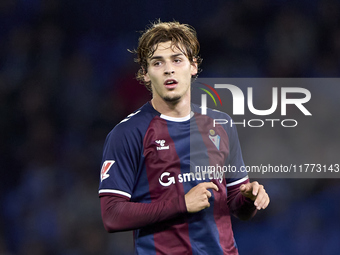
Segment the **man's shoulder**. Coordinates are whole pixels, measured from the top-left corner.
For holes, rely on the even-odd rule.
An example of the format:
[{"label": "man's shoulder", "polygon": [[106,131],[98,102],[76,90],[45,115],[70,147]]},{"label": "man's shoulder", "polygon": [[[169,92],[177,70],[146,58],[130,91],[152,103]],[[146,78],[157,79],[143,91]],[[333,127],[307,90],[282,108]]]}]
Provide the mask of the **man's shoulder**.
[{"label": "man's shoulder", "polygon": [[157,113],[148,102],[122,120],[111,130],[110,134],[114,134],[120,136],[125,136],[128,134],[132,134],[138,132],[145,129],[146,130],[151,120],[156,116],[157,116]]}]

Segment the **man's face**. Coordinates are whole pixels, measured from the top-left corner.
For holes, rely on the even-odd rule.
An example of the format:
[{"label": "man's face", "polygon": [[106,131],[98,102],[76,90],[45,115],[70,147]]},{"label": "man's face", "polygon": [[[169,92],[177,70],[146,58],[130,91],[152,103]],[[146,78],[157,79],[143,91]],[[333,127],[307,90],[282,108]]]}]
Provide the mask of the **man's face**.
[{"label": "man's face", "polygon": [[147,82],[151,81],[151,85],[154,99],[162,99],[168,102],[177,102],[185,96],[190,98],[190,94],[191,76],[197,74],[197,65],[194,63],[190,63],[189,59],[176,47],[172,46],[170,41],[163,43],[159,43],[157,48],[152,57],[148,59],[148,70],[143,79]]}]

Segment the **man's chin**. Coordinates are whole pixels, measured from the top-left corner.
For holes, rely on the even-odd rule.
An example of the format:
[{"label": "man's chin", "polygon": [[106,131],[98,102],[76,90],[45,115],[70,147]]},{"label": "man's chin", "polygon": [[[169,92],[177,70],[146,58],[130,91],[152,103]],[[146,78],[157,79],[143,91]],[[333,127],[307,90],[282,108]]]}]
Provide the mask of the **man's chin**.
[{"label": "man's chin", "polygon": [[180,96],[176,95],[172,96],[166,96],[162,99],[164,99],[164,101],[174,103],[178,102],[181,98]]}]

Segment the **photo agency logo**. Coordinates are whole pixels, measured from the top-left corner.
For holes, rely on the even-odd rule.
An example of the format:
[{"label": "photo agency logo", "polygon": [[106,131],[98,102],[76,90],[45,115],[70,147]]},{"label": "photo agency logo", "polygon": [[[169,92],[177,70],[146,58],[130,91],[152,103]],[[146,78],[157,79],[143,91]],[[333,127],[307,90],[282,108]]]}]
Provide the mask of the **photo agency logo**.
[{"label": "photo agency logo", "polygon": [[[205,108],[201,107],[202,111],[201,113],[204,115],[206,115],[207,105],[207,96],[206,94],[202,94],[202,103],[204,103],[204,107]],[[219,95],[215,89],[209,85],[208,84],[200,83],[201,84],[208,88],[215,94],[219,101],[222,107],[222,104],[223,106],[221,99]],[[204,88],[200,87],[198,88],[200,89],[207,93],[212,99],[215,104],[216,107],[217,105],[215,98],[210,91]]]},{"label": "photo agency logo", "polygon": [[[197,81],[198,89],[201,90],[200,98],[201,114],[206,116],[208,105],[208,94],[213,101],[215,106],[218,106],[216,98],[219,100],[220,106],[224,112],[230,113],[230,109],[223,109],[224,97],[221,95],[227,93],[231,94],[232,100],[232,116],[246,116],[246,110],[251,114],[256,116],[256,118],[247,119],[245,118],[240,121],[237,121],[225,119],[214,119],[213,126],[220,125],[237,125],[245,127],[262,127],[269,124],[272,127],[279,125],[286,128],[289,127],[296,127],[298,124],[298,120],[294,118],[287,118],[287,107],[294,107],[305,116],[313,116],[307,108],[305,104],[311,100],[311,93],[308,89],[301,87],[297,87],[295,83],[291,84],[295,86],[275,86],[271,87],[271,93],[268,92],[268,86],[265,87],[266,102],[271,98],[270,107],[267,106],[265,109],[258,109],[255,105],[254,92],[257,88],[259,94],[264,93],[264,88],[258,85],[254,86],[245,87],[242,81],[242,88],[246,90],[246,95],[238,85],[227,83],[228,79],[224,80],[219,79],[215,81],[205,82]],[[278,119],[278,111],[280,115]],[[257,80],[257,85],[259,81]]]}]

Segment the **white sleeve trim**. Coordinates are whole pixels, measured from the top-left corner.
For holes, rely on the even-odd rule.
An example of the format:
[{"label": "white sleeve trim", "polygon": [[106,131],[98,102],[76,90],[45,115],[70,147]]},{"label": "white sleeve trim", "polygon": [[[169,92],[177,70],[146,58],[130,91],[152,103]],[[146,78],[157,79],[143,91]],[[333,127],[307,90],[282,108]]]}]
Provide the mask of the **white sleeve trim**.
[{"label": "white sleeve trim", "polygon": [[249,178],[248,175],[247,176],[243,178],[236,181],[230,183],[225,186],[228,187],[236,185],[243,182]]},{"label": "white sleeve trim", "polygon": [[131,195],[129,193],[122,191],[118,190],[106,189],[101,189],[100,191],[99,189],[99,194],[104,193],[110,193],[117,194],[125,196],[129,198],[131,198]]}]

